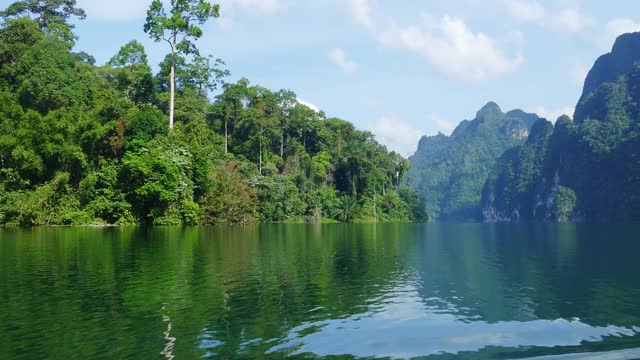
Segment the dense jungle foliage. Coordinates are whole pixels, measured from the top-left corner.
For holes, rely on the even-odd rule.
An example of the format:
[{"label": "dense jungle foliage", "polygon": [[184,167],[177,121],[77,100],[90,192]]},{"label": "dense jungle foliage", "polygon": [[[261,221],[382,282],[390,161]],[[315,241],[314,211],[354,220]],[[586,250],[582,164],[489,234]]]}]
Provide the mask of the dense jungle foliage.
[{"label": "dense jungle foliage", "polygon": [[640,62],[640,33],[623,34],[617,39],[611,52],[600,57],[586,78],[583,93],[576,107],[573,121],[567,116],[560,117],[554,125],[541,119],[525,144],[504,154],[483,190],[483,217],[485,221],[560,221],[623,222],[640,220]]},{"label": "dense jungle foliage", "polygon": [[[183,31],[186,40],[177,44],[153,73],[143,46],[135,40],[123,45],[108,63],[99,66],[91,55],[73,49],[76,38],[68,19],[86,17],[73,0],[29,0],[15,2],[1,13],[0,47],[0,223],[27,226],[57,224],[195,224],[306,221],[424,221],[428,218],[422,202],[411,188],[401,185],[410,165],[406,159],[380,145],[369,132],[357,130],[352,124],[301,105],[292,91],[271,91],[243,79],[232,83],[222,61],[200,54],[192,41],[203,35],[192,25],[167,29]],[[172,16],[188,10],[205,20],[217,16],[218,7],[199,0],[172,0]],[[165,10],[159,1],[152,2],[145,28],[152,38],[162,37],[163,26],[184,23],[161,20]],[[171,88],[172,66],[175,70],[175,126],[170,130]]]}]

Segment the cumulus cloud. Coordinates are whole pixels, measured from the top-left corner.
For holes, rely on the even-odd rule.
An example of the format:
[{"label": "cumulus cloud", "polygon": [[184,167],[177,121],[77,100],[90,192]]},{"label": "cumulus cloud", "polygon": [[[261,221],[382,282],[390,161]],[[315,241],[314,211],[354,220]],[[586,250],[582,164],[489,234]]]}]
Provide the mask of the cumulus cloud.
[{"label": "cumulus cloud", "polygon": [[[151,2],[151,0],[111,0],[107,1],[97,0],[78,0],[78,6],[82,8],[86,11],[88,19],[92,20],[115,21],[128,21],[137,20],[145,17],[147,9]],[[126,8],[126,12],[122,10]]]},{"label": "cumulus cloud", "polygon": [[583,13],[578,8],[565,8],[549,17],[548,24],[557,29],[569,32],[576,33],[592,27],[596,24],[596,20],[592,17]]},{"label": "cumulus cloud", "polygon": [[438,70],[454,78],[471,81],[484,80],[502,74],[515,71],[524,61],[522,55],[507,56],[499,46],[499,41],[481,32],[472,32],[461,18],[445,16],[437,20],[429,15],[423,15],[423,24],[403,27],[395,26],[379,35],[379,40],[383,45],[400,48],[419,54]]},{"label": "cumulus cloud", "polygon": [[[94,19],[108,21],[126,21],[137,20],[145,18],[147,10],[152,0],[78,0],[78,6],[86,10],[89,19]],[[237,10],[254,15],[272,15],[286,8],[285,0],[219,0],[212,3],[219,3],[221,6],[221,13],[222,17],[218,20],[226,19],[218,26],[225,29],[231,26],[230,20],[227,21],[225,15],[229,11],[233,12]],[[169,3],[166,0],[162,2]]]},{"label": "cumulus cloud", "polygon": [[300,104],[306,106],[312,110],[316,112],[320,112],[320,109],[314,104],[310,102],[305,101],[299,98],[295,100]]},{"label": "cumulus cloud", "polygon": [[624,18],[616,18],[607,22],[604,33],[600,40],[600,46],[605,50],[610,50],[612,47],[617,37],[622,34],[627,33],[636,32],[640,31],[640,24],[630,19]]},{"label": "cumulus cloud", "polygon": [[412,126],[402,119],[395,115],[383,115],[374,126],[372,132],[376,135],[376,139],[381,143],[387,146],[388,149],[396,152],[406,157],[412,155],[416,151],[418,143],[422,135],[421,131],[412,127]]},{"label": "cumulus cloud", "polygon": [[547,119],[548,121],[555,122],[560,116],[565,115],[570,116],[568,117],[573,117],[574,109],[573,107],[567,106],[556,108],[549,109],[541,106],[536,106],[538,107],[533,107],[530,111],[536,113],[539,117]]},{"label": "cumulus cloud", "polygon": [[526,22],[537,21],[544,19],[545,15],[545,11],[544,7],[540,3],[535,1],[517,0],[502,0],[503,3],[507,11],[512,18],[518,21],[522,21]]},{"label": "cumulus cloud", "polygon": [[533,0],[500,0],[507,13],[512,19],[522,22],[533,22],[559,30],[573,33],[577,33],[594,26],[596,22],[595,18],[582,12],[575,2],[555,2],[558,7],[551,9],[545,8],[540,2]]},{"label": "cumulus cloud", "polygon": [[349,11],[351,16],[354,21],[365,28],[369,30],[374,30],[374,23],[371,14],[371,9],[369,0],[349,0]]},{"label": "cumulus cloud", "polygon": [[217,0],[223,10],[227,8],[238,9],[254,15],[271,15],[283,10],[286,6],[284,1],[278,0]]},{"label": "cumulus cloud", "polygon": [[345,53],[343,49],[337,48],[329,50],[327,55],[329,60],[335,65],[345,72],[350,73],[357,69],[357,64],[351,60],[347,58]]}]

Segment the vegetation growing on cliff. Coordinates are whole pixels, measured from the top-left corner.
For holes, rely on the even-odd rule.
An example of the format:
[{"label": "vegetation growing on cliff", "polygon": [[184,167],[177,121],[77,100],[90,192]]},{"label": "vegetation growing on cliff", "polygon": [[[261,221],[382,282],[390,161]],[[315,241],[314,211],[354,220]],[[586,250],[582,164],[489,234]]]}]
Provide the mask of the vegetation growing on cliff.
[{"label": "vegetation growing on cliff", "polygon": [[[543,136],[534,137],[533,131],[526,144],[501,158],[485,188],[482,204],[485,221],[511,220],[531,220],[562,221],[573,220],[599,222],[637,221],[640,217],[640,110],[639,104],[640,94],[640,33],[622,34],[617,40],[611,52],[599,58],[585,80],[584,91],[576,107],[573,121],[567,116],[560,117],[553,128],[549,123]],[[513,181],[516,177],[523,181]]]},{"label": "vegetation growing on cliff", "polygon": [[416,189],[426,200],[429,213],[434,217],[444,220],[478,220],[480,216],[480,194],[489,174],[499,157],[507,150],[524,142],[533,123],[538,119],[537,115],[515,110],[503,113],[497,104],[490,102],[478,111],[474,120],[464,120],[449,137],[441,134],[433,137],[422,137],[417,151],[410,159],[412,166],[409,175]]}]

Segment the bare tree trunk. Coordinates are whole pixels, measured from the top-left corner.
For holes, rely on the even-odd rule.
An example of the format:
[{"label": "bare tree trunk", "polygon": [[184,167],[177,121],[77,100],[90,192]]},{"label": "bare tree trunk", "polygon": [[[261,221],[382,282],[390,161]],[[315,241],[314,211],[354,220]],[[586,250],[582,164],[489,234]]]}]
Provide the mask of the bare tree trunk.
[{"label": "bare tree trunk", "polygon": [[283,127],[281,134],[280,155],[280,157],[283,158],[284,142],[284,129]]},{"label": "bare tree trunk", "polygon": [[[260,133],[259,140],[259,172],[261,176],[262,174],[262,136]],[[261,132],[262,134],[262,130],[261,128]]]},{"label": "bare tree trunk", "polygon": [[373,197],[374,205],[374,223],[377,223],[377,202],[376,200],[377,196],[375,184],[374,185],[374,199]]},{"label": "bare tree trunk", "polygon": [[228,122],[225,115],[225,154],[229,153],[228,152]]},{"label": "bare tree trunk", "polygon": [[172,62],[170,76],[170,100],[169,123],[169,129],[172,130],[174,122],[174,112],[175,90],[175,73],[176,41],[176,36],[175,33],[173,37],[172,50]]}]

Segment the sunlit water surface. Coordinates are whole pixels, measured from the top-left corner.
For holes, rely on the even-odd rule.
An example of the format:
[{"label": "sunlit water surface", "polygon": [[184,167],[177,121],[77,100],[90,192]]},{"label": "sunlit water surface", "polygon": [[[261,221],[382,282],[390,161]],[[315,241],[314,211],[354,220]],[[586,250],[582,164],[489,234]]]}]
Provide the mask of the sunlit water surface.
[{"label": "sunlit water surface", "polygon": [[640,359],[640,226],[428,224],[391,224],[387,225],[272,225],[241,227],[144,228],[43,228],[30,230],[0,229],[0,359],[185,359],[198,358],[245,359],[317,358],[540,359]]}]

